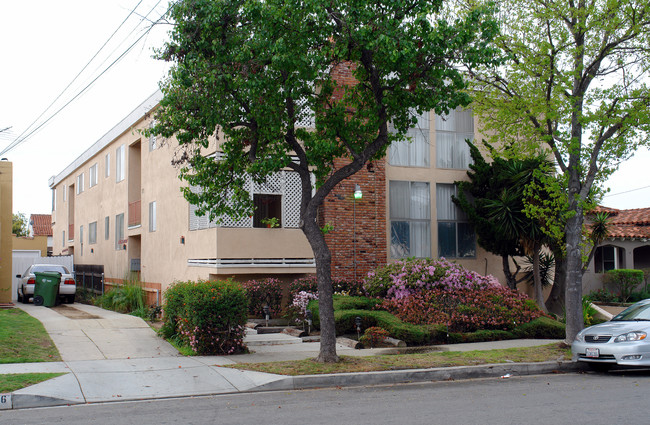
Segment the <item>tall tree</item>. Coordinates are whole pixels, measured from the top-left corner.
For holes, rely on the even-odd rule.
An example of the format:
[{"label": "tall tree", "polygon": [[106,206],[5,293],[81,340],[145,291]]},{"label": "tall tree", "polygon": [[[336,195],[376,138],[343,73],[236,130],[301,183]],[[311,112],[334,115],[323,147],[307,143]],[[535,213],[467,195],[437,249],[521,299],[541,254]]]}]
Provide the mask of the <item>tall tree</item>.
[{"label": "tall tree", "polygon": [[502,12],[501,34],[496,40],[508,61],[498,67],[467,67],[473,79],[476,98],[475,107],[493,138],[507,143],[515,138],[517,149],[538,148],[541,140],[552,153],[562,174],[567,194],[567,213],[564,229],[566,237],[566,342],[570,343],[582,327],[582,255],[584,211],[590,192],[641,144],[647,145],[650,126],[650,90],[647,85],[650,69],[650,3],[645,0],[596,0],[590,1],[505,0],[498,2]]},{"label": "tall tree", "polygon": [[[173,65],[168,78],[160,84],[164,97],[156,113],[157,124],[152,132],[177,139],[183,152],[179,157],[182,178],[203,191],[184,190],[185,198],[211,217],[250,215],[253,205],[244,185],[246,174],[261,183],[270,173],[289,168],[300,175],[302,196],[300,225],[315,255],[320,305],[321,336],[320,361],[337,362],[331,279],[331,253],[317,224],[317,209],[336,185],[361,169],[368,161],[382,157],[390,141],[404,138],[407,130],[416,123],[415,112],[434,110],[439,113],[471,102],[458,64],[467,61],[476,66],[493,60],[489,43],[497,28],[484,9],[475,9],[448,23],[441,14],[442,0],[343,0],[180,0],[171,7],[171,40],[158,54]],[[218,158],[203,155],[215,134],[220,135]],[[348,68],[353,74],[351,81],[337,79],[338,71]],[[346,158],[349,163],[335,170],[333,159]],[[313,130],[298,125],[306,119],[316,122]],[[388,129],[389,121],[397,131],[392,134]]]},{"label": "tall tree", "polygon": [[477,234],[479,244],[486,250],[502,257],[503,269],[509,287],[515,290],[518,282],[517,275],[519,265],[513,274],[510,267],[510,260],[517,256],[529,255],[532,259],[533,269],[532,274],[536,300],[540,308],[545,311],[540,274],[540,251],[549,238],[544,232],[539,218],[527,216],[526,206],[528,202],[536,202],[536,199],[548,197],[539,181],[551,174],[553,164],[543,155],[532,156],[525,158],[502,158],[489,144],[484,143],[492,155],[492,162],[487,162],[478,148],[468,140],[473,163],[467,173],[469,181],[456,182],[459,188],[458,195],[454,200],[467,215]]},{"label": "tall tree", "polygon": [[19,212],[12,215],[12,233],[18,236],[28,236],[28,221],[25,214]]}]

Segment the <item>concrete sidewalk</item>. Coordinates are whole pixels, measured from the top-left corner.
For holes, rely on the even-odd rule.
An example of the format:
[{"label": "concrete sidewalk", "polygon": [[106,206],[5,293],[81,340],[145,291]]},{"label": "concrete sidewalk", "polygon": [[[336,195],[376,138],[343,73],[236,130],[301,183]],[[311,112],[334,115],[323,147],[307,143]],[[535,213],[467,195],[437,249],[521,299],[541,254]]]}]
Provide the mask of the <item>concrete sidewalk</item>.
[{"label": "concrete sidewalk", "polygon": [[[401,383],[406,382],[532,374],[574,370],[577,366],[569,362],[531,363],[511,363],[483,366],[343,374],[290,377],[222,367],[229,364],[315,358],[319,350],[319,343],[304,343],[298,338],[277,334],[251,335],[244,339],[252,353],[232,356],[206,356],[184,357],[162,339],[141,319],[82,304],[75,304],[64,309],[58,308],[52,309],[21,304],[21,308],[41,321],[61,353],[63,362],[0,365],[0,374],[52,372],[66,373],[62,376],[16,391],[6,398],[0,408],[22,408],[124,400],[135,400],[273,390],[292,390],[333,386],[351,386]],[[441,350],[454,351],[485,350],[499,348],[542,345],[555,342],[551,340],[515,340],[436,347]],[[357,350],[337,345],[337,352],[342,355],[374,355],[388,353],[391,349]]]}]

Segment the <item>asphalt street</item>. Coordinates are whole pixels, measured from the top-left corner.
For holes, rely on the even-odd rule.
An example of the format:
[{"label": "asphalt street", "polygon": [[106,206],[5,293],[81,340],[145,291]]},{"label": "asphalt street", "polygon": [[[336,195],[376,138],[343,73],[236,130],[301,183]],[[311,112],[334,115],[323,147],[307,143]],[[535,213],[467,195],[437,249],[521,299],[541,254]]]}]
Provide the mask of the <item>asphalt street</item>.
[{"label": "asphalt street", "polygon": [[528,424],[572,424],[647,423],[647,399],[650,392],[650,371],[602,373],[582,373],[441,382],[383,386],[294,391],[282,391],[156,400],[139,402],[118,402],[0,412],[0,423],[5,424],[206,424],[297,424],[405,424],[513,425]]}]

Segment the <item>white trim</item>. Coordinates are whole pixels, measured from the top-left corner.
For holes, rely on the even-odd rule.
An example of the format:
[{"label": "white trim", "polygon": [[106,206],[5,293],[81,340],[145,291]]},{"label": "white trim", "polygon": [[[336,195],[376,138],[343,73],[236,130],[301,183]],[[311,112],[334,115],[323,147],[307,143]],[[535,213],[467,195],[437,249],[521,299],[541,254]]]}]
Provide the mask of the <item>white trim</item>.
[{"label": "white trim", "polygon": [[315,260],[311,258],[250,258],[230,259],[208,258],[206,259],[188,259],[188,266],[222,268],[234,268],[249,267],[253,268],[268,267],[301,268],[310,267],[315,267]]}]

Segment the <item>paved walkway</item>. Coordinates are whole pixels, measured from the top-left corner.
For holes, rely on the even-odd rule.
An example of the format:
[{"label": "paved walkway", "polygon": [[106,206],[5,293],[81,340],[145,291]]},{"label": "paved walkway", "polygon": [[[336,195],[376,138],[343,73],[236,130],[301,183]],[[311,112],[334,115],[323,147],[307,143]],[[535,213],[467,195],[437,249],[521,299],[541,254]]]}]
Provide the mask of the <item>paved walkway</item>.
[{"label": "paved walkway", "polygon": [[[42,322],[62,355],[63,362],[16,364],[0,364],[0,374],[51,372],[66,373],[61,376],[14,392],[0,408],[20,408],[124,400],[134,400],[272,390],[290,390],[331,386],[386,384],[424,380],[453,379],[539,373],[561,370],[572,370],[575,366],[570,363],[555,362],[540,364],[510,364],[470,367],[292,377],[221,367],[234,363],[305,359],[315,357],[319,350],[319,343],[303,343],[300,339],[281,334],[249,335],[245,340],[252,353],[232,356],[182,356],[168,343],[162,339],[140,318],[120,314],[89,305],[77,304],[53,308],[37,307],[30,304],[18,306]],[[516,340],[437,347],[441,349],[459,351],[541,345],[553,342],[549,340]],[[340,345],[336,349],[342,355],[373,355],[387,353],[391,349],[356,350]]]}]

